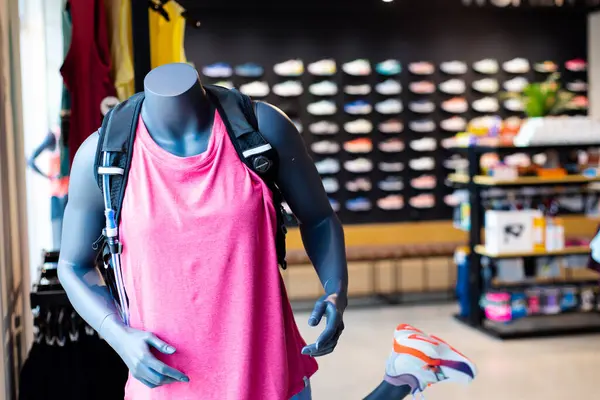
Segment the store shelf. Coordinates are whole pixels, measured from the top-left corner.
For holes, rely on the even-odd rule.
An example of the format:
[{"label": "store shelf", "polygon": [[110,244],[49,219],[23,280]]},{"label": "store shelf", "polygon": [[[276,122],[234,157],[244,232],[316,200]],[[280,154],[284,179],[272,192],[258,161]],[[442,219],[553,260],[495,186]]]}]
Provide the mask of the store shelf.
[{"label": "store shelf", "polygon": [[600,143],[581,143],[579,144],[553,144],[541,145],[519,146],[508,145],[488,146],[474,146],[470,147],[464,146],[458,146],[451,149],[453,150],[462,152],[466,152],[470,149],[472,149],[478,153],[497,152],[507,153],[514,152],[536,152],[552,150],[556,150],[560,151],[567,150],[578,150],[588,148],[600,147]]},{"label": "store shelf", "polygon": [[[474,181],[477,185],[484,186],[510,186],[533,185],[560,184],[571,184],[600,182],[600,177],[589,177],[581,175],[569,175],[561,177],[549,178],[533,176],[521,177],[510,180],[494,178],[493,176],[478,175],[474,177]],[[466,184],[470,182],[469,176],[465,174],[450,174],[447,179],[453,183]]]},{"label": "store shelf", "polygon": [[539,337],[559,336],[592,333],[600,333],[600,313],[596,312],[573,312],[555,315],[545,315],[526,317],[507,324],[485,320],[481,326],[474,326],[468,323],[466,318],[456,315],[453,317],[459,322],[493,337],[500,339],[513,339]]},{"label": "store shelf", "polygon": [[561,256],[576,255],[589,254],[590,250],[589,246],[570,246],[561,250],[551,251],[543,251],[521,252],[499,253],[492,253],[487,251],[484,245],[475,245],[475,251],[477,254],[491,258],[517,258],[532,257],[555,256]]}]

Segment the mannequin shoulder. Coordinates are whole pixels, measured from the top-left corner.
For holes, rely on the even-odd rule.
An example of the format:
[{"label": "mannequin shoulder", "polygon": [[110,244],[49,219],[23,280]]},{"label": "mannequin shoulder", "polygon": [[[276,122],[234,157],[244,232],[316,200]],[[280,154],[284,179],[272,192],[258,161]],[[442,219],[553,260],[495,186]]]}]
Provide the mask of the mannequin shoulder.
[{"label": "mannequin shoulder", "polygon": [[290,146],[294,146],[303,145],[301,137],[293,123],[286,114],[275,106],[264,102],[256,102],[256,114],[260,131],[267,141],[278,150],[283,150]]}]

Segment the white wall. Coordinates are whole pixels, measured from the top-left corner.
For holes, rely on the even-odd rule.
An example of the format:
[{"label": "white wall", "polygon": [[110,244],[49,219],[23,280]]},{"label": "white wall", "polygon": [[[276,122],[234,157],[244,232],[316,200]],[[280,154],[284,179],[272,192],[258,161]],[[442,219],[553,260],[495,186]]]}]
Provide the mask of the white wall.
[{"label": "white wall", "polygon": [[588,94],[590,103],[589,115],[594,118],[600,118],[600,11],[590,14],[588,24],[588,60],[589,70],[588,74],[589,84],[589,90]]},{"label": "white wall", "polygon": [[[22,92],[24,129],[24,144],[26,157],[30,156],[34,149],[42,142],[51,126],[56,125],[60,106],[62,81],[59,72],[63,57],[61,14],[63,0],[20,0]],[[28,217],[30,273],[32,281],[36,279],[41,250],[52,248],[52,234],[51,230],[49,184],[46,179],[28,170],[26,178],[27,184],[27,209]],[[47,154],[37,158],[40,169],[45,170],[48,162]]]}]

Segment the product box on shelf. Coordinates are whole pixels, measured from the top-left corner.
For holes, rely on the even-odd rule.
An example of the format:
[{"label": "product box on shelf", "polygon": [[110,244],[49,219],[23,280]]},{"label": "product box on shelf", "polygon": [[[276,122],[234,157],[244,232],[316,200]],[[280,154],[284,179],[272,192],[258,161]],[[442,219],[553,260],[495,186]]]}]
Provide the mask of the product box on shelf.
[{"label": "product box on shelf", "polygon": [[541,212],[537,210],[520,210],[508,211],[488,210],[485,214],[485,243],[486,251],[495,254],[522,252],[530,252],[534,250],[534,218],[542,216]]}]

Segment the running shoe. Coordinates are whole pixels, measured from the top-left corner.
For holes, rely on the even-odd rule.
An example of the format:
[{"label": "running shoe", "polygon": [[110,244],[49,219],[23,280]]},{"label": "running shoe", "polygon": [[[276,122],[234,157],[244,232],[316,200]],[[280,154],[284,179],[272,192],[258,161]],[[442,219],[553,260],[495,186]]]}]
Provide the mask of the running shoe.
[{"label": "running shoe", "polygon": [[394,119],[389,119],[378,124],[378,130],[382,133],[388,134],[401,133],[404,129],[404,125],[402,121],[392,118]]},{"label": "running shoe", "polygon": [[346,208],[351,211],[358,212],[368,211],[371,210],[372,206],[371,202],[368,198],[364,197],[356,197],[358,198],[351,199],[347,201],[346,202]]},{"label": "running shoe", "polygon": [[568,82],[566,85],[566,89],[572,92],[578,93],[582,92],[586,92],[588,89],[588,83],[582,80],[577,80],[572,82]]},{"label": "running shoe", "polygon": [[435,188],[437,184],[437,178],[433,175],[422,175],[412,179],[410,183],[413,188],[420,190],[429,190]]},{"label": "running shoe", "polygon": [[378,168],[380,171],[387,172],[400,172],[404,170],[404,164],[401,162],[381,162],[378,164]]},{"label": "running shoe", "polygon": [[346,85],[344,88],[344,92],[349,95],[366,95],[370,94],[372,89],[370,85],[366,84],[361,84],[357,85]]},{"label": "running shoe", "polygon": [[417,75],[430,75],[434,73],[435,71],[435,67],[432,63],[428,62],[420,61],[422,62],[414,62],[409,64],[408,68],[411,73]]},{"label": "running shoe", "polygon": [[524,106],[523,102],[519,99],[513,99],[515,98],[511,99],[507,99],[503,104],[505,108],[510,111],[516,112],[520,112],[524,110]]},{"label": "running shoe", "polygon": [[215,86],[219,86],[222,87],[229,89],[233,89],[234,87],[234,86],[233,82],[229,81],[220,81],[215,83]]},{"label": "running shoe", "polygon": [[581,59],[572,59],[574,60],[570,60],[565,63],[565,68],[570,71],[575,72],[579,72],[588,70],[587,69],[587,63],[585,60]]},{"label": "running shoe", "polygon": [[468,68],[466,63],[458,60],[454,60],[452,61],[442,62],[440,65],[440,70],[445,73],[449,75],[459,75],[467,73]]},{"label": "running shoe", "polygon": [[545,62],[536,63],[534,66],[534,70],[540,73],[550,73],[557,72],[558,70],[558,66],[555,62],[551,61],[543,61]]},{"label": "running shoe", "polygon": [[349,153],[370,153],[373,148],[373,144],[371,138],[359,138],[349,141],[345,142],[343,146],[345,150]]},{"label": "running shoe", "polygon": [[258,81],[254,81],[240,86],[240,92],[248,96],[253,97],[266,97],[270,91],[269,86],[266,82]]},{"label": "running shoe", "polygon": [[329,202],[331,207],[334,212],[338,212],[339,211],[341,207],[339,202],[337,200],[330,198],[329,197]]},{"label": "running shoe", "polygon": [[435,131],[436,127],[436,125],[434,121],[429,119],[427,119],[423,120],[411,121],[409,124],[410,129],[415,132],[422,133],[427,133]]},{"label": "running shoe", "polygon": [[485,97],[481,99],[475,100],[472,104],[472,106],[475,111],[486,113],[490,113],[497,112],[499,108],[499,103],[497,99],[493,97]]},{"label": "running shoe", "polygon": [[281,97],[295,97],[300,96],[303,92],[303,88],[302,84],[298,81],[294,81],[290,80],[291,81],[286,81],[281,83],[275,84],[272,89],[275,94]]},{"label": "running shoe", "polygon": [[316,96],[333,96],[337,94],[338,90],[338,86],[334,82],[328,81],[322,81],[322,82],[311,84],[309,87],[309,92]]},{"label": "running shoe", "polygon": [[[406,324],[399,324],[394,333],[393,349],[387,361],[384,380],[390,384],[396,386],[408,385],[414,397],[433,384],[444,381],[466,384],[472,382],[477,373],[474,363],[452,346],[437,336],[429,335],[418,329]],[[419,203],[419,201],[415,202],[412,197],[411,203]]]},{"label": "running shoe", "polygon": [[398,210],[404,208],[404,200],[403,196],[399,195],[389,195],[385,197],[377,200],[377,205],[380,209],[385,210]]},{"label": "running shoe", "polygon": [[459,132],[464,131],[467,125],[467,121],[463,118],[458,116],[453,116],[453,117],[440,121],[440,127],[444,130],[450,132]]},{"label": "running shoe", "polygon": [[363,173],[370,172],[373,168],[373,164],[371,160],[364,158],[359,158],[352,160],[344,162],[344,168],[348,171],[354,173]]},{"label": "running shoe", "polygon": [[397,114],[403,112],[403,105],[401,101],[396,99],[388,99],[381,102],[375,104],[375,109],[378,113],[383,114]]},{"label": "running shoe", "polygon": [[327,100],[324,100],[308,104],[307,109],[308,112],[313,115],[332,115],[337,112],[337,108],[334,102]]},{"label": "running shoe", "polygon": [[440,92],[452,95],[459,95],[463,94],[466,90],[466,85],[464,80],[460,79],[451,79],[441,83],[438,85]]},{"label": "running shoe", "polygon": [[589,106],[589,101],[587,96],[579,95],[573,98],[570,102],[570,107],[577,110],[583,110],[588,108]]},{"label": "running shoe", "polygon": [[403,151],[405,147],[404,142],[399,139],[395,138],[390,138],[379,143],[378,147],[380,151],[387,153],[396,153],[401,152]]},{"label": "running shoe", "polygon": [[202,70],[203,75],[212,78],[227,78],[231,77],[233,73],[233,69],[229,64],[220,62],[205,66]]},{"label": "running shoe", "polygon": [[460,197],[454,194],[449,194],[445,196],[444,197],[444,202],[447,206],[452,207],[457,207],[461,203],[460,198]]},{"label": "running shoe", "polygon": [[529,82],[526,78],[522,77],[519,76],[504,82],[503,86],[506,91],[511,92],[519,93],[523,91],[529,83]]},{"label": "running shoe", "polygon": [[311,150],[316,154],[337,154],[340,150],[340,145],[332,141],[325,140],[316,142],[311,145]]},{"label": "running shoe", "polygon": [[377,64],[375,69],[378,74],[385,76],[392,76],[400,74],[402,70],[401,63],[397,60],[389,59],[384,61]]},{"label": "running shoe", "polygon": [[323,160],[315,163],[316,168],[319,174],[325,175],[330,174],[337,174],[340,170],[340,164],[338,160],[331,158],[327,158]]},{"label": "running shoe", "polygon": [[322,180],[322,181],[325,192],[329,194],[337,192],[339,189],[339,183],[337,179],[332,177],[327,177]]},{"label": "running shoe", "polygon": [[375,89],[377,93],[388,96],[400,94],[402,91],[402,85],[397,81],[393,79],[388,79],[375,85]]},{"label": "running shoe", "polygon": [[409,166],[412,170],[419,171],[425,171],[432,170],[434,169],[436,164],[434,159],[431,157],[420,157],[422,158],[413,159],[409,161]]},{"label": "running shoe", "polygon": [[316,135],[331,135],[335,134],[339,132],[339,126],[335,123],[328,121],[319,121],[309,125],[309,131]]},{"label": "running shoe", "polygon": [[464,97],[454,97],[454,98],[447,100],[442,103],[441,108],[445,111],[449,113],[459,114],[460,113],[464,113],[469,110],[469,105]]},{"label": "running shoe", "polygon": [[434,111],[436,107],[434,103],[430,101],[426,100],[416,100],[418,101],[413,101],[409,103],[409,109],[415,113],[424,114],[430,113]]},{"label": "running shoe", "polygon": [[373,108],[369,103],[363,100],[357,100],[352,102],[351,102],[344,105],[344,111],[349,114],[354,115],[366,115],[371,113]]},{"label": "running shoe", "polygon": [[499,69],[499,65],[497,60],[491,59],[485,59],[478,61],[473,64],[473,69],[477,72],[483,74],[489,75],[498,73]]},{"label": "running shoe", "polygon": [[523,74],[529,72],[530,68],[530,64],[528,60],[523,58],[515,58],[511,60],[506,62],[502,66],[504,71],[513,74]]},{"label": "running shoe", "polygon": [[332,59],[323,59],[310,64],[307,67],[308,72],[313,75],[318,76],[331,76],[335,74],[337,70],[336,62]]},{"label": "running shoe", "polygon": [[429,194],[422,194],[417,196],[410,198],[409,203],[413,208],[423,209],[427,208],[431,208],[435,206],[435,198],[433,195]]},{"label": "running shoe", "polygon": [[476,91],[487,94],[492,94],[498,92],[499,88],[499,84],[497,80],[492,78],[486,78],[477,80],[472,83],[472,88]]},{"label": "running shoe", "polygon": [[404,189],[404,183],[402,178],[398,176],[388,176],[383,180],[378,183],[379,189],[383,191],[390,192],[400,191]]},{"label": "running shoe", "polygon": [[422,152],[433,151],[437,149],[437,143],[435,139],[433,138],[426,137],[410,142],[410,147],[415,151]]},{"label": "running shoe", "polygon": [[451,157],[452,158],[447,159],[443,162],[443,166],[448,169],[453,170],[465,169],[468,168],[468,160],[460,155],[456,154]]},{"label": "running shoe", "polygon": [[367,192],[371,190],[372,188],[372,184],[370,180],[366,178],[362,177],[360,177],[353,180],[347,181],[345,185],[346,189],[350,192],[360,192],[362,191]]},{"label": "running shoe", "polygon": [[235,68],[235,74],[241,77],[257,78],[261,77],[264,73],[264,68],[258,64],[252,63],[244,63],[246,64],[237,65]]},{"label": "running shoe", "polygon": [[369,120],[365,119],[356,119],[358,120],[351,121],[344,124],[344,130],[351,134],[368,134],[372,132],[373,128],[373,124]]},{"label": "running shoe", "polygon": [[435,92],[436,88],[435,84],[430,81],[416,81],[418,82],[413,82],[409,84],[409,89],[412,93],[419,94],[431,94]]},{"label": "running shoe", "polygon": [[301,76],[304,72],[304,65],[302,60],[298,59],[294,59],[292,60],[288,60],[274,65],[274,71],[277,75],[287,77],[296,77]]},{"label": "running shoe", "polygon": [[359,59],[349,62],[343,64],[342,69],[346,74],[354,76],[365,76],[370,75],[372,71],[371,66],[369,61],[365,59]]}]

